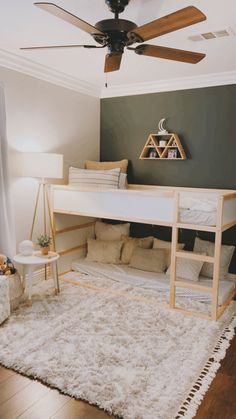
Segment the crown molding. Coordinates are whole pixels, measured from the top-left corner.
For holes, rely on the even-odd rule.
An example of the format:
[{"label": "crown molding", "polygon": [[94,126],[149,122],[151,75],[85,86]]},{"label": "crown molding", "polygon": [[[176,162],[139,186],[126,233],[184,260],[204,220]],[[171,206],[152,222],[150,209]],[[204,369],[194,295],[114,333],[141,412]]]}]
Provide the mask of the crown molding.
[{"label": "crown molding", "polygon": [[98,97],[100,96],[100,89],[99,87],[71,76],[35,62],[8,51],[0,49],[0,65],[9,69],[17,71],[28,75],[66,88],[87,95]]},{"label": "crown molding", "polygon": [[236,71],[231,71],[228,72],[204,74],[196,76],[161,80],[135,84],[111,86],[107,88],[102,88],[100,98],[105,98],[114,97],[135,95],[152,93],[173,91],[199,88],[217,86],[225,85],[236,84]]},{"label": "crown molding", "polygon": [[109,86],[108,88],[101,88],[91,83],[86,82],[33,61],[3,49],[0,49],[0,66],[2,66],[54,84],[90,96],[104,98],[134,95],[181,90],[224,85],[236,84],[236,71],[204,74],[196,76],[171,79],[158,80],[142,83]]}]

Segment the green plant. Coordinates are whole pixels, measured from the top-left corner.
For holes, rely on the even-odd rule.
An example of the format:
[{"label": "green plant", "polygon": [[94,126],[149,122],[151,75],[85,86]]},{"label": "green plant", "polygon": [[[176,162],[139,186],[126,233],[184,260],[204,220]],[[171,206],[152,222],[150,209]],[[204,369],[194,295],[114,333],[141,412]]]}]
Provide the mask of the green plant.
[{"label": "green plant", "polygon": [[46,247],[50,246],[50,245],[52,241],[52,237],[50,237],[50,236],[46,234],[42,235],[44,234],[40,235],[37,239],[37,244],[41,247]]}]

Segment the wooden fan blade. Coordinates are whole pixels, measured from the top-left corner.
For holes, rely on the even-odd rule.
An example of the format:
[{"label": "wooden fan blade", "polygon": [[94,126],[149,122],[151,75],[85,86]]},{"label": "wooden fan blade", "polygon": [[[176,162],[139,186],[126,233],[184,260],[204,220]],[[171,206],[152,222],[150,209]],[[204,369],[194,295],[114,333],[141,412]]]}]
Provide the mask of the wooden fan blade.
[{"label": "wooden fan blade", "polygon": [[104,33],[97,29],[93,26],[62,8],[52,3],[42,2],[35,2],[34,5],[54,15],[69,23],[90,34],[94,34],[105,35]]},{"label": "wooden fan blade", "polygon": [[113,54],[107,54],[105,60],[104,72],[107,73],[107,72],[111,72],[119,70],[121,62],[122,57],[122,53],[115,53]]},{"label": "wooden fan blade", "polygon": [[200,22],[206,20],[206,17],[200,10],[193,6],[189,6],[180,10],[153,21],[135,29],[128,34],[129,38],[133,39],[137,38],[136,42],[142,42],[180,29]]},{"label": "wooden fan blade", "polygon": [[63,45],[45,46],[39,46],[25,47],[21,47],[20,50],[35,50],[48,49],[52,49],[69,48],[102,48],[104,47],[99,47],[92,45],[77,45],[73,44],[75,45]]},{"label": "wooden fan blade", "polygon": [[133,49],[137,54],[160,58],[182,62],[195,64],[202,60],[205,56],[205,54],[201,53],[171,48],[159,46],[144,44]]}]

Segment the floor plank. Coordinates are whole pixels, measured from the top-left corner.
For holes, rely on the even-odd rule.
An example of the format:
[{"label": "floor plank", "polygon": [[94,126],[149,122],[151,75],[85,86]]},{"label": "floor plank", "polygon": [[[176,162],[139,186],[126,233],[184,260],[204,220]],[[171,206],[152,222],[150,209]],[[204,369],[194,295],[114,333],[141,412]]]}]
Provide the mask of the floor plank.
[{"label": "floor plank", "polygon": [[108,414],[94,406],[89,405],[89,404],[82,401],[71,399],[69,403],[65,404],[60,411],[56,412],[50,419],[117,419],[115,418],[117,417],[108,415]]},{"label": "floor plank", "polygon": [[66,396],[61,394],[56,390],[49,389],[49,391],[40,399],[36,402],[28,409],[22,414],[17,417],[20,419],[37,419],[48,418],[52,416],[56,412],[62,408],[62,406],[69,402],[72,399],[68,396]]},{"label": "floor plank", "polygon": [[[15,373],[13,373],[10,377],[3,381],[2,382],[0,388],[0,405],[6,401],[14,396],[18,392],[31,384],[29,379],[25,377]],[[2,371],[0,372],[0,376],[1,378]]]},{"label": "floor plank", "polygon": [[11,419],[16,418],[46,394],[50,389],[37,381],[29,380],[29,385],[19,391],[12,397],[0,405],[0,419]]},{"label": "floor plank", "polygon": [[0,366],[0,384],[7,379],[13,375],[15,373],[12,370],[4,368],[5,367]]}]

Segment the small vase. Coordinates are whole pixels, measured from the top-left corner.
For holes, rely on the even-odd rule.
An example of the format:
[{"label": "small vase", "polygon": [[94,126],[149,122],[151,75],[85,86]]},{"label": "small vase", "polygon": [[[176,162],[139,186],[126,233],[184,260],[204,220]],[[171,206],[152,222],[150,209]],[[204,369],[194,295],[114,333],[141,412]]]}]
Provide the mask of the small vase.
[{"label": "small vase", "polygon": [[45,247],[41,247],[41,251],[42,255],[48,255],[50,248],[49,246]]}]

